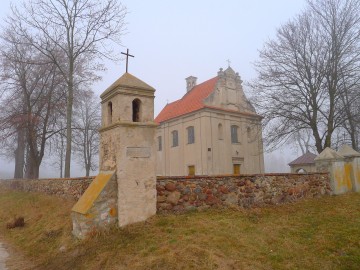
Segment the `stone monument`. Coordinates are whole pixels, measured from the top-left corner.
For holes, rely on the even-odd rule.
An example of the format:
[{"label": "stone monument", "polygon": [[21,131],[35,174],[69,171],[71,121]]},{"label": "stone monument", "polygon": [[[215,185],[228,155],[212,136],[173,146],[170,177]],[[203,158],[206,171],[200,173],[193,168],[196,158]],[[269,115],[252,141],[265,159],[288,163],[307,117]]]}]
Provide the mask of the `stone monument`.
[{"label": "stone monument", "polygon": [[101,137],[100,150],[100,170],[107,171],[116,171],[117,182],[118,186],[118,222],[119,226],[123,226],[132,223],[145,220],[156,213],[156,151],[154,142],[155,138],[155,133],[157,125],[154,121],[154,95],[155,89],[145,83],[129,73],[125,73],[101,95],[102,117],[102,127],[100,130]]},{"label": "stone monument", "polygon": [[91,232],[115,223],[120,227],[133,223],[143,221],[156,214],[156,175],[155,134],[157,125],[154,121],[154,88],[127,72],[106,89],[101,96],[102,125],[100,131],[101,136],[99,153],[100,159],[100,172],[80,199],[72,209],[73,227],[73,234],[82,239]]}]

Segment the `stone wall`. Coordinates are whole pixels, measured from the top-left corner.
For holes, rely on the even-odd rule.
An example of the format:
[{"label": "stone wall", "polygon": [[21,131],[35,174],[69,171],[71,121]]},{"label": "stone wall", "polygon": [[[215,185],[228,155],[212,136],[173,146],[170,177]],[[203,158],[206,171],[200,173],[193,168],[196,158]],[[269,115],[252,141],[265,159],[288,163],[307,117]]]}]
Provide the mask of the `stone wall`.
[{"label": "stone wall", "polygon": [[[196,209],[202,209],[217,206],[237,206],[246,208],[254,206],[273,205],[296,201],[305,198],[317,197],[332,194],[330,182],[330,178],[328,173],[312,173],[310,174],[276,174],[254,175],[228,176],[205,176],[183,177],[158,177],[157,182],[157,208],[158,212],[179,212]],[[88,178],[61,179],[19,180],[0,180],[0,188],[5,187],[18,190],[41,192],[48,194],[69,197],[77,200],[85,191],[94,178],[93,176]]]},{"label": "stone wall", "polygon": [[273,205],[296,201],[305,198],[319,197],[332,194],[329,175],[326,173],[314,173],[312,174],[277,174],[255,175],[207,177],[196,176],[191,178],[187,177],[158,177],[157,186],[157,206],[158,212],[179,212],[196,209],[200,209],[218,206],[242,207],[246,208],[256,206]]},{"label": "stone wall", "polygon": [[72,199],[78,200],[88,187],[94,178],[95,177],[82,177],[78,178],[70,178],[48,179],[18,179],[4,180],[0,180],[0,189],[10,189],[28,192],[39,192],[44,193],[50,195],[54,195]]}]

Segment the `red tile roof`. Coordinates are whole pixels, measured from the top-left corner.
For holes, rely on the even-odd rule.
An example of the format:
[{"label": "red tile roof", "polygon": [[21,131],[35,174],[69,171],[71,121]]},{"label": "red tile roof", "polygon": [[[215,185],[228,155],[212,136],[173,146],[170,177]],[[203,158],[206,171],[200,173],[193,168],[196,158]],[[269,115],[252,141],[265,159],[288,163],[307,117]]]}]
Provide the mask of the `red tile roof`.
[{"label": "red tile roof", "polygon": [[218,77],[216,77],[197,85],[193,89],[188,92],[180,99],[171,103],[167,104],[155,119],[155,122],[160,123],[165,121],[188,113],[193,112],[206,107],[203,101],[205,98],[209,96],[214,89],[216,84],[218,80]]},{"label": "red tile roof", "polygon": [[314,160],[317,155],[310,152],[307,152],[307,153],[299,157],[288,164],[288,165],[292,165],[309,164],[313,164],[315,163]]}]

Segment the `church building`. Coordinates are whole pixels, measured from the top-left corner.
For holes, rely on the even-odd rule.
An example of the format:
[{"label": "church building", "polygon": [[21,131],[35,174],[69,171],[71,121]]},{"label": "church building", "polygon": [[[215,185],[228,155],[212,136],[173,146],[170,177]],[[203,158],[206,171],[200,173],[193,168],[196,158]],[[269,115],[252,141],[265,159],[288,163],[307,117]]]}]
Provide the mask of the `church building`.
[{"label": "church building", "polygon": [[255,174],[264,172],[264,164],[261,121],[262,117],[256,113],[255,109],[246,97],[243,91],[241,77],[229,66],[224,72],[221,67],[217,76],[197,85],[197,78],[192,76],[186,78],[186,94],[180,99],[166,105],[155,119],[159,125],[156,132],[157,152],[157,175],[162,176],[209,175],[234,174]]}]

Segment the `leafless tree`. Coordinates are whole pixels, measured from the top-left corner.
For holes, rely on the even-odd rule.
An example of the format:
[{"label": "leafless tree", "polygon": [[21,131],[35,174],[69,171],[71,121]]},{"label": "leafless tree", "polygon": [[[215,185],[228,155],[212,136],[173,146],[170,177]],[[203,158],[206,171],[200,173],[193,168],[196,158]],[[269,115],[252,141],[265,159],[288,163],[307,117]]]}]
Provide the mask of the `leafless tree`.
[{"label": "leafless tree", "polygon": [[312,146],[312,137],[311,130],[307,129],[305,130],[300,130],[294,133],[290,139],[290,143],[294,148],[296,151],[300,148],[302,154],[304,154],[310,151],[310,150],[313,151],[314,150]]},{"label": "leafless tree", "polygon": [[0,143],[1,155],[12,161],[15,160],[15,164],[14,177],[16,179],[23,178],[24,174],[25,162],[26,142],[25,129],[24,122],[20,114],[19,110],[23,104],[17,104],[20,106],[14,106],[14,108],[10,102],[11,100],[10,97],[1,99],[0,106],[5,109],[0,111]]},{"label": "leafless tree", "polygon": [[98,153],[99,143],[99,130],[101,122],[100,109],[99,101],[94,96],[93,92],[88,90],[83,92],[80,99],[75,101],[76,103],[76,108],[74,112],[74,134],[73,138],[74,146],[74,150],[77,155],[79,159],[79,163],[84,167],[86,172],[86,176],[89,176],[91,170],[93,171],[97,169],[98,165],[98,161],[96,158]]},{"label": "leafless tree", "polygon": [[[343,144],[347,144],[351,145],[354,150],[359,150],[360,120],[360,89],[358,80],[360,79],[360,75],[351,78],[347,78],[347,80],[342,80],[344,91],[343,95],[341,97],[341,102],[343,106],[343,116],[344,120],[342,124],[343,129],[338,137],[339,143]],[[354,82],[355,79],[358,82]]]},{"label": "leafless tree", "polygon": [[[0,121],[3,138],[11,140],[16,134],[18,139],[17,151],[16,155],[18,160],[15,175],[21,171],[24,163],[26,163],[25,172],[27,178],[39,178],[39,168],[45,153],[46,144],[49,138],[58,132],[56,128],[56,122],[57,116],[61,110],[64,110],[66,101],[64,94],[62,80],[57,68],[53,63],[49,63],[46,58],[31,46],[24,45],[12,31],[7,31],[2,34],[3,40],[1,47],[1,73],[2,85],[6,90],[6,94],[3,100],[6,104],[7,110],[4,110]],[[26,140],[26,145],[23,141],[19,143],[19,140]],[[26,160],[24,157],[25,151],[26,146]],[[20,135],[25,137],[19,139]]]},{"label": "leafless tree", "polygon": [[[294,19],[283,25],[278,29],[276,38],[265,43],[264,47],[260,52],[260,59],[256,64],[258,78],[252,85],[256,95],[256,104],[261,114],[265,116],[264,120],[267,143],[270,148],[275,148],[286,142],[299,131],[310,129],[316,149],[320,153],[325,147],[331,147],[333,134],[336,129],[341,129],[346,118],[344,111],[344,93],[359,86],[360,50],[360,0],[308,0],[308,8]],[[345,88],[344,81],[350,82]]]},{"label": "leafless tree", "polygon": [[35,48],[54,63],[61,73],[66,84],[67,92],[66,117],[66,140],[65,177],[70,177],[70,172],[72,132],[72,120],[74,96],[74,91],[79,88],[79,84],[85,81],[93,81],[97,76],[93,73],[104,68],[98,61],[105,58],[115,58],[112,46],[114,44],[119,44],[125,29],[124,19],[126,14],[126,8],[120,4],[117,0],[106,0],[102,1],[90,0],[31,0],[26,2],[22,5],[22,9],[12,8],[12,14],[7,21],[13,32],[22,37],[27,43]]},{"label": "leafless tree", "polygon": [[[66,143],[66,131],[65,127],[66,125],[61,121],[56,123],[58,124],[60,131],[51,138],[49,155],[50,154],[53,160],[51,164],[51,165],[59,170],[59,177],[63,179],[64,173],[64,163],[65,159]],[[64,119],[65,121],[65,116]]]}]

